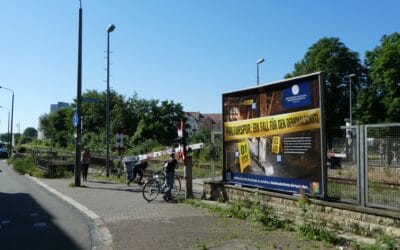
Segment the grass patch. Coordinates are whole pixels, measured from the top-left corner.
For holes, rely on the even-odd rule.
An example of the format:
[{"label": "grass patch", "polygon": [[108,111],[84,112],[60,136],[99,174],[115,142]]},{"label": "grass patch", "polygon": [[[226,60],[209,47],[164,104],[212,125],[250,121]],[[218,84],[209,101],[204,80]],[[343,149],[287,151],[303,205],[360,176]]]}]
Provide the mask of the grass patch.
[{"label": "grass patch", "polygon": [[360,244],[352,244],[352,249],[359,250],[391,250],[400,249],[400,241],[397,239],[384,235],[385,236],[381,236],[376,243],[372,245]]},{"label": "grass patch", "polygon": [[109,177],[108,177],[102,173],[97,173],[95,174],[89,174],[89,176],[88,178],[100,181],[108,181],[117,184],[125,184],[127,180],[126,174],[124,173],[119,176],[121,177],[118,177],[118,175],[110,173]]},{"label": "grass patch", "polygon": [[38,168],[34,160],[30,157],[13,157],[8,160],[9,165],[10,164],[11,164],[14,170],[21,175],[28,174],[35,177],[42,178],[68,178],[73,176],[73,173],[64,169],[60,168],[54,169],[56,170],[49,173],[44,172]]},{"label": "grass patch", "polygon": [[39,170],[36,166],[35,162],[30,158],[29,157],[21,158],[20,158],[13,157],[8,160],[8,163],[12,165],[13,169],[18,173],[22,175],[28,174],[32,176],[39,177],[44,177],[44,173]]},{"label": "grass patch", "polygon": [[213,205],[207,204],[195,199],[191,199],[183,201],[187,204],[197,207],[206,208],[210,212],[226,218],[234,218],[246,220],[254,224],[260,224],[267,230],[280,228],[289,229],[291,222],[290,220],[280,220],[273,212],[271,208],[259,202],[254,202],[248,199],[242,200],[235,202],[229,203],[225,206],[217,205]]}]

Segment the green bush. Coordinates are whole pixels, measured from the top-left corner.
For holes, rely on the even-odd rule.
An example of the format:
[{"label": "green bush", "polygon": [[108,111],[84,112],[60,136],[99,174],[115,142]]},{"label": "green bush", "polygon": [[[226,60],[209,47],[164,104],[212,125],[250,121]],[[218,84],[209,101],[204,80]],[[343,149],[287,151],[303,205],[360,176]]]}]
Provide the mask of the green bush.
[{"label": "green bush", "polygon": [[28,157],[20,158],[12,157],[9,162],[10,163],[11,163],[15,171],[22,175],[27,174],[32,175],[30,176],[42,177],[43,175],[41,171],[37,169],[35,162],[30,158]]}]

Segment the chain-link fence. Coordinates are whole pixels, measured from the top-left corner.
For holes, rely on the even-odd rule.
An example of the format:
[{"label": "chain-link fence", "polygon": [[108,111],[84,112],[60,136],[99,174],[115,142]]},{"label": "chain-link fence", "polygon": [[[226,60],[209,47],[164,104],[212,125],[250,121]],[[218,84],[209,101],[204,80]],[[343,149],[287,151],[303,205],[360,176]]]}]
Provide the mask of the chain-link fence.
[{"label": "chain-link fence", "polygon": [[350,202],[367,206],[387,208],[393,210],[400,210],[400,124],[380,124],[378,125],[369,125],[346,127],[334,128],[326,130],[327,146],[327,177],[328,181],[327,190],[327,197],[342,201]]},{"label": "chain-link fence", "polygon": [[386,125],[369,125],[365,126],[366,136],[366,180],[367,178],[366,186],[367,190],[366,191],[367,205],[376,207],[395,208],[400,209],[400,124],[390,124]]},{"label": "chain-link fence", "polygon": [[335,199],[355,203],[359,203],[358,178],[358,161],[359,157],[358,142],[358,128],[354,126],[350,129],[345,127],[331,128],[326,131],[327,144],[328,146],[327,150],[328,154],[327,159],[327,177],[328,181],[327,190],[327,197]]}]

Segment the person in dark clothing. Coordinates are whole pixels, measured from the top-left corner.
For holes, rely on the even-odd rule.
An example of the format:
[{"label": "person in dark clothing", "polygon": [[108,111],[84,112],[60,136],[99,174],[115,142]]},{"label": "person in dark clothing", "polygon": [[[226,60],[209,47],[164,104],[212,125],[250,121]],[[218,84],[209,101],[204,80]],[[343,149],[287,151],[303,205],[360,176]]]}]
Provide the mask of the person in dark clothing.
[{"label": "person in dark clothing", "polygon": [[166,163],[166,167],[165,171],[166,173],[166,181],[167,189],[163,197],[165,201],[167,201],[171,200],[172,196],[171,192],[173,187],[175,171],[177,164],[178,163],[175,157],[175,155],[176,154],[172,153]]},{"label": "person in dark clothing", "polygon": [[88,170],[91,158],[89,150],[87,147],[85,147],[81,155],[82,170],[83,181],[85,181],[87,180]]},{"label": "person in dark clothing", "polygon": [[133,172],[132,177],[127,181],[127,185],[129,186],[131,182],[135,179],[138,174],[139,176],[138,184],[140,185],[144,184],[142,182],[143,175],[143,171],[147,168],[148,164],[147,161],[141,160],[139,160],[136,164],[135,162],[132,172]]}]

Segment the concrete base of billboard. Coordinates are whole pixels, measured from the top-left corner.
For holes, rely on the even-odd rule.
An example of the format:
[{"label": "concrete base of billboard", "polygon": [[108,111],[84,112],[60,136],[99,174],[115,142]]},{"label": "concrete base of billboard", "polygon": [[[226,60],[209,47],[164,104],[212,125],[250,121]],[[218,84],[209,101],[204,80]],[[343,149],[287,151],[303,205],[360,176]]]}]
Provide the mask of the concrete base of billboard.
[{"label": "concrete base of billboard", "polygon": [[[371,208],[353,204],[334,202],[310,198],[307,198],[307,208],[312,220],[323,226],[331,229],[339,233],[343,236],[350,234],[373,238],[383,234],[400,239],[400,213],[383,209]],[[257,189],[231,185],[222,182],[204,181],[203,197],[217,201],[236,201],[245,199],[256,200],[272,208],[275,214],[282,219],[291,219],[294,223],[299,224],[304,222],[304,211],[299,200],[304,199],[302,196],[271,192]],[[259,195],[255,196],[256,192]]]}]

